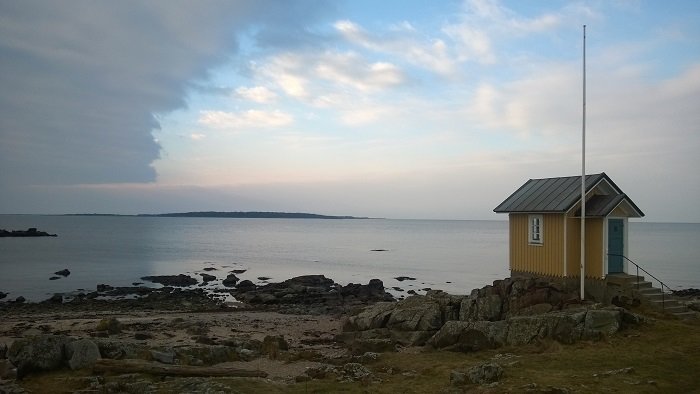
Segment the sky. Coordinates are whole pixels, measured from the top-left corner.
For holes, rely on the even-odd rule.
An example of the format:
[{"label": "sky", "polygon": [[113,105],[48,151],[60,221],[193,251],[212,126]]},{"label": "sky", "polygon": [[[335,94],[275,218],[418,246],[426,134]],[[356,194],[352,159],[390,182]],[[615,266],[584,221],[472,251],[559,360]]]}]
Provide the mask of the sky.
[{"label": "sky", "polygon": [[646,213],[645,222],[700,222],[700,29],[700,1],[518,1],[476,0],[454,1],[273,0],[201,1],[22,1],[0,0],[0,213],[52,214],[57,213],[157,213],[191,211],[279,211],[394,218],[437,219],[506,219],[491,211],[528,179],[580,175],[583,89],[583,24],[586,28],[586,173],[605,172]]}]

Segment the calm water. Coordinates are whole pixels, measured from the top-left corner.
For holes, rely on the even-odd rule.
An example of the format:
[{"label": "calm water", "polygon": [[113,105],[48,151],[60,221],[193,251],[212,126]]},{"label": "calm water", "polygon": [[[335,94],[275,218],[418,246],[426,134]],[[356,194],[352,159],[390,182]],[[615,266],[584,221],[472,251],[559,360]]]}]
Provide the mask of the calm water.
[{"label": "calm water", "polygon": [[[8,299],[21,295],[32,300],[40,300],[56,292],[68,292],[81,289],[93,290],[98,282],[125,287],[143,276],[188,273],[196,275],[208,266],[219,270],[210,272],[222,280],[230,269],[247,269],[239,277],[257,282],[257,277],[266,276],[277,282],[301,274],[323,274],[339,283],[366,283],[373,278],[382,279],[387,287],[399,286],[404,289],[438,288],[453,293],[465,293],[508,275],[508,229],[506,221],[357,220],[161,218],[36,216],[0,215],[0,229],[23,229],[34,227],[60,236],[54,238],[0,238],[0,291],[10,292]],[[673,287],[700,287],[700,224],[631,223],[630,257]],[[71,272],[70,277],[49,281],[54,272],[67,267]],[[397,282],[396,276],[416,277],[415,281]]]}]

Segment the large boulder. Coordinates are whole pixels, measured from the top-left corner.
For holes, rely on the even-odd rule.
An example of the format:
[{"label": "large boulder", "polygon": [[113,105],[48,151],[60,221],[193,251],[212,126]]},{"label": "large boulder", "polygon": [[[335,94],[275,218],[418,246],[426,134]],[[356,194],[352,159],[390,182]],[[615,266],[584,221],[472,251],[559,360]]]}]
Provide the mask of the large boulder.
[{"label": "large boulder", "polygon": [[386,327],[388,321],[396,307],[396,303],[390,302],[379,302],[367,307],[356,315],[346,318],[343,324],[343,331],[362,331]]},{"label": "large boulder", "polygon": [[470,368],[467,372],[468,377],[470,382],[474,384],[481,384],[490,383],[498,381],[504,372],[503,368],[499,365],[495,363],[485,363]]},{"label": "large boulder", "polygon": [[613,334],[621,328],[623,315],[620,308],[611,307],[597,310],[589,310],[585,317],[583,336],[590,339],[597,339],[602,336],[608,336]]},{"label": "large boulder", "polygon": [[93,366],[97,360],[101,358],[99,349],[96,343],[88,339],[81,339],[69,343],[65,346],[66,358],[67,358],[69,367],[73,370],[88,368]]},{"label": "large boulder", "polygon": [[[455,296],[439,291],[429,291],[425,296],[415,295],[395,303],[377,303],[364,309],[359,313],[346,319],[343,328],[345,332],[385,329],[388,335],[384,338],[390,338],[394,343],[402,345],[421,346],[447,322],[459,319],[460,306],[463,302],[464,296]],[[355,338],[361,338],[357,334]]]},{"label": "large boulder", "polygon": [[235,286],[238,283],[239,279],[234,273],[231,273],[227,275],[227,276],[223,281],[222,283],[224,286],[231,287]]},{"label": "large boulder", "polygon": [[597,339],[603,336],[614,334],[622,327],[623,312],[622,308],[608,307],[607,308],[586,310],[578,309],[552,312],[540,315],[518,316],[499,321],[448,321],[433,337],[428,340],[428,344],[434,347],[462,351],[472,351],[487,348],[494,348],[506,345],[515,346],[530,344],[546,338],[555,340],[562,343],[570,344],[582,339]]},{"label": "large boulder", "polygon": [[34,372],[55,370],[62,366],[65,358],[65,345],[72,340],[68,337],[60,335],[41,335],[39,336],[19,339],[13,342],[9,349],[8,354],[10,362],[17,367],[17,375],[20,379],[30,373]]},{"label": "large boulder", "polygon": [[506,342],[508,326],[505,321],[492,322],[486,321],[448,321],[434,336],[429,339],[428,344],[436,348],[446,348],[450,350],[461,351],[475,351],[503,346]]},{"label": "large boulder", "polygon": [[417,296],[413,296],[397,303],[386,324],[389,329],[400,331],[438,331],[443,324],[442,315],[439,304],[431,299]]}]

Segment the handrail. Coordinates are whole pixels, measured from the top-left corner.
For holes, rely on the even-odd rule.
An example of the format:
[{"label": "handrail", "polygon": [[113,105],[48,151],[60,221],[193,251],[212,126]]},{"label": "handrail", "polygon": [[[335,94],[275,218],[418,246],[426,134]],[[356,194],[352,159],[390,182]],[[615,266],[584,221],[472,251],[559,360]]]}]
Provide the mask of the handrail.
[{"label": "handrail", "polygon": [[639,271],[640,269],[645,273],[655,280],[661,285],[662,305],[662,310],[665,310],[665,294],[664,287],[670,290],[670,287],[640,266],[626,256],[618,254],[610,254],[609,252],[608,256],[612,256],[621,257],[631,263],[636,267],[637,275],[636,274],[637,282],[637,290],[639,290]]}]

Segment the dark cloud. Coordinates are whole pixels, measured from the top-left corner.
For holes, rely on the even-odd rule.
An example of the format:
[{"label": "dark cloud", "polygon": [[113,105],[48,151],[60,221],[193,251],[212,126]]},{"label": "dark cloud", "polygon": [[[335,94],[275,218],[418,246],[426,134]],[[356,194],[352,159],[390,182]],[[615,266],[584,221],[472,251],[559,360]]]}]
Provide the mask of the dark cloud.
[{"label": "dark cloud", "polygon": [[151,163],[159,156],[160,148],[150,132],[158,126],[153,115],[186,106],[183,97],[189,82],[206,77],[207,70],[231,58],[236,53],[239,34],[253,28],[261,32],[273,25],[275,31],[304,31],[304,25],[324,12],[321,2],[252,1],[158,1],[136,2],[110,1],[5,1],[0,3],[0,142],[0,187],[4,190],[24,185],[141,182],[155,181],[156,175]]}]

